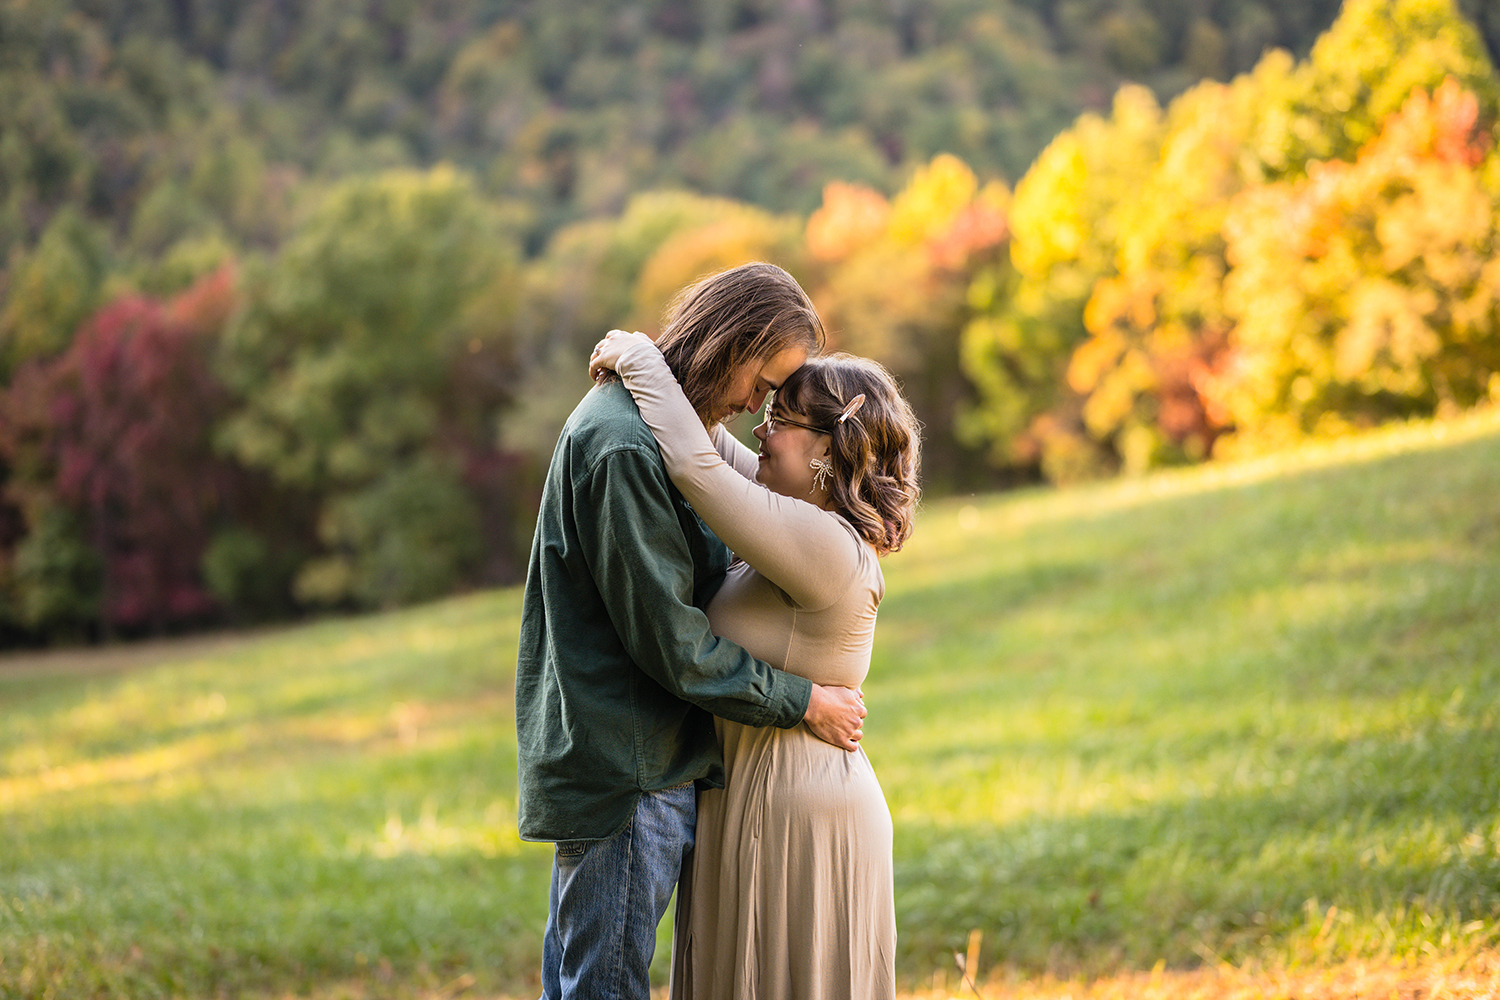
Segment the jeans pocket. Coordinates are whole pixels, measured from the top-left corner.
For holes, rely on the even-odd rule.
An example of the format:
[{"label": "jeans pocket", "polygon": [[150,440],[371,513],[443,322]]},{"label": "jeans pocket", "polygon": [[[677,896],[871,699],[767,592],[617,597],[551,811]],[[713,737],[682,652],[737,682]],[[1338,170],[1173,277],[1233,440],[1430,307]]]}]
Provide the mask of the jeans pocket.
[{"label": "jeans pocket", "polygon": [[557,862],[577,863],[586,853],[589,841],[563,841],[556,844],[555,858]]}]

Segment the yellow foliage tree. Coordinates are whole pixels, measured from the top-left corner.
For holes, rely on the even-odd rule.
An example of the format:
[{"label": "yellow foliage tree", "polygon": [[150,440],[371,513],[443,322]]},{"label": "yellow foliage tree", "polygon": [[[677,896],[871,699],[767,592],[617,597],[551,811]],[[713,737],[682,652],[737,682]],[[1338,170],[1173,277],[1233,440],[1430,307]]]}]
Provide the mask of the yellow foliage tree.
[{"label": "yellow foliage tree", "polygon": [[[1109,119],[1085,116],[1046,150],[1018,185],[1011,214],[1013,271],[981,274],[970,290],[979,313],[965,334],[965,366],[983,396],[966,429],[989,442],[1000,461],[1039,462],[1050,479],[1063,480],[1120,466],[1129,470],[1204,457],[1237,421],[1265,415],[1242,399],[1270,367],[1313,363],[1234,349],[1236,324],[1248,316],[1275,316],[1249,329],[1324,322],[1305,311],[1324,300],[1307,289],[1294,293],[1275,283],[1296,283],[1285,257],[1239,282],[1257,287],[1259,299],[1231,310],[1224,296],[1231,277],[1226,224],[1235,205],[1245,261],[1287,251],[1284,214],[1320,211],[1323,226],[1342,226],[1331,204],[1359,215],[1380,206],[1383,254],[1356,258],[1342,273],[1372,272],[1377,263],[1410,271],[1418,260],[1436,270],[1427,279],[1391,278],[1424,289],[1422,315],[1446,309],[1468,274],[1440,244],[1478,237],[1432,235],[1439,203],[1487,227],[1479,195],[1497,189],[1472,170],[1462,181],[1425,170],[1396,182],[1390,165],[1365,164],[1354,174],[1405,185],[1405,202],[1388,192],[1353,192],[1354,177],[1331,164],[1377,155],[1371,143],[1415,88],[1431,91],[1451,76],[1466,94],[1473,134],[1485,133],[1500,109],[1500,87],[1476,34],[1448,0],[1348,0],[1340,17],[1301,65],[1277,50],[1228,86],[1207,81],[1174,100],[1164,119],[1145,93],[1122,89]],[[1412,297],[1390,292],[1368,289],[1357,311],[1345,314],[1360,332],[1343,351],[1345,369],[1370,354],[1353,343],[1416,344]],[[1423,252],[1399,265],[1390,249],[1403,239],[1420,243]],[[1432,114],[1405,113],[1403,121],[1432,121],[1456,113],[1450,103],[1436,102]],[[1311,192],[1335,190],[1324,202]],[[1412,137],[1394,146],[1419,148]]]},{"label": "yellow foliage tree", "polygon": [[1186,92],[1169,107],[1160,152],[1135,194],[1112,208],[1113,228],[1118,234],[1114,273],[1097,279],[1083,313],[1087,336],[1068,361],[1068,386],[1083,399],[1081,419],[1093,440],[1110,443],[1125,471],[1136,472],[1157,464],[1205,458],[1223,427],[1221,414],[1206,409],[1195,386],[1223,350],[1230,324],[1223,311],[1222,284],[1226,269],[1222,225],[1232,197],[1262,179],[1262,166],[1245,153],[1265,107],[1292,87],[1292,61],[1282,53],[1265,58],[1254,72],[1226,85],[1208,81]]},{"label": "yellow foliage tree", "polygon": [[1472,405],[1500,388],[1500,267],[1491,250],[1500,236],[1500,192],[1490,181],[1500,169],[1479,120],[1479,99],[1450,79],[1432,95],[1416,90],[1354,162],[1313,163],[1305,179],[1248,190],[1233,205],[1225,225],[1232,271],[1226,282],[1227,307],[1236,321],[1231,356],[1204,389],[1235,421],[1232,451],[1262,450],[1308,434],[1328,434],[1394,417]]},{"label": "yellow foliage tree", "polygon": [[1082,422],[1080,398],[1068,388],[1065,376],[1073,350],[1086,339],[1084,309],[1096,283],[1117,273],[1123,218],[1115,210],[1139,193],[1160,153],[1165,127],[1161,110],[1148,90],[1128,86],[1117,93],[1111,117],[1088,114],[1054,140],[1018,184],[1008,210],[1010,258],[977,271],[967,293],[973,314],[962,335],[963,368],[978,390],[980,401],[966,412],[961,430],[970,441],[989,440],[992,457],[1005,464],[1040,465],[1051,479],[1066,480],[1106,471],[1109,459],[1088,437]]},{"label": "yellow foliage tree", "polygon": [[1346,0],[1338,19],[1316,42],[1308,60],[1297,68],[1296,93],[1291,101],[1265,117],[1255,151],[1275,176],[1297,176],[1309,162],[1336,159],[1348,161],[1379,134],[1388,118],[1399,111],[1415,89],[1434,90],[1450,75],[1478,99],[1484,121],[1493,122],[1500,107],[1500,83],[1486,54],[1483,41],[1452,0]]}]

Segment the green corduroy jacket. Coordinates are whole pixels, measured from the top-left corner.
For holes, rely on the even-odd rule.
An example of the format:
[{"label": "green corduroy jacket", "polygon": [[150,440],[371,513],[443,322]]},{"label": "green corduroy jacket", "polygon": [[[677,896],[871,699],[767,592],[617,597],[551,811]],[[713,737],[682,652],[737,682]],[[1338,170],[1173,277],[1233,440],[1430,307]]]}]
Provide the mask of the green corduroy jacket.
[{"label": "green corduroy jacket", "polygon": [[794,727],[804,716],[812,689],[808,680],[773,668],[711,632],[703,608],[721,583],[730,553],[693,512],[668,478],[655,440],[624,385],[614,381],[592,389],[571,415],[558,441],[543,490],[524,597],[515,683],[519,781],[519,826],[522,839],[540,841],[592,840],[610,837],[628,822],[640,794],[694,781],[721,788],[724,776],[711,715],[754,726]]}]

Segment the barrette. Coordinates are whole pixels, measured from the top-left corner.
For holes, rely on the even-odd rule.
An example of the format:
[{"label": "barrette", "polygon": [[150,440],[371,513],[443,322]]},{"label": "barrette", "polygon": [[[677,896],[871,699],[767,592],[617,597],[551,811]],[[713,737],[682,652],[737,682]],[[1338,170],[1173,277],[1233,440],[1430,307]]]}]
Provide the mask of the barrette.
[{"label": "barrette", "polygon": [[862,407],[866,399],[865,395],[862,393],[855,396],[847,405],[837,419],[837,423],[842,424]]}]

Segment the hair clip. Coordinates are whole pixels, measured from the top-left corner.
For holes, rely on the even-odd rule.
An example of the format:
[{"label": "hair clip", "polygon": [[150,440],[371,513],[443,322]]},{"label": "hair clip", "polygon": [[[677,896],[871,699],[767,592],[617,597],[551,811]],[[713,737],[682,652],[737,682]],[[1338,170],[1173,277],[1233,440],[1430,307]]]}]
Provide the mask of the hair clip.
[{"label": "hair clip", "polygon": [[855,396],[848,404],[837,419],[837,423],[842,424],[862,407],[866,399],[865,395],[862,393]]}]

